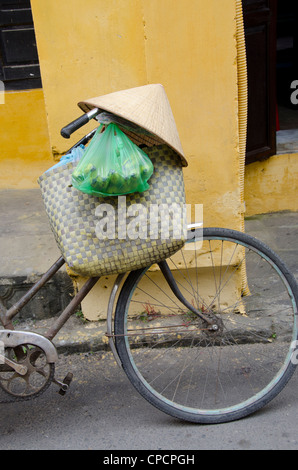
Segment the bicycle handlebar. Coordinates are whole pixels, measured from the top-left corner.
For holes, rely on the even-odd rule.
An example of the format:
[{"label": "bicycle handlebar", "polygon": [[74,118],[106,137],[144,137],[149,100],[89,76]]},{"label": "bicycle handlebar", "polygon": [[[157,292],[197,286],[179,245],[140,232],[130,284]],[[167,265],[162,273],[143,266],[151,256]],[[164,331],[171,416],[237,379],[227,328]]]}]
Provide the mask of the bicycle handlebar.
[{"label": "bicycle handlebar", "polygon": [[83,126],[88,123],[91,119],[95,117],[99,114],[99,108],[95,108],[93,109],[87,113],[86,113],[70,123],[61,129],[61,136],[67,139],[70,138],[70,135]]}]

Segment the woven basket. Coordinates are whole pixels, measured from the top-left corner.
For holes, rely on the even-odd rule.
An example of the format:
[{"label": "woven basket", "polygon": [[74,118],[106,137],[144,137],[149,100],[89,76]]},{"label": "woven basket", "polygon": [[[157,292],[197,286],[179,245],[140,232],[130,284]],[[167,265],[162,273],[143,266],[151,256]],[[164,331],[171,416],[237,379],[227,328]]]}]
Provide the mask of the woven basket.
[{"label": "woven basket", "polygon": [[[126,209],[135,208],[134,204],[141,204],[143,209],[138,217],[139,227],[147,227],[147,237],[138,236],[138,231],[134,232],[137,236],[132,237],[128,230],[124,239],[123,234],[123,212],[118,213],[119,201],[118,197],[102,198],[88,195],[81,192],[71,186],[71,174],[77,163],[71,162],[48,171],[39,178],[39,182],[46,210],[55,239],[68,266],[76,273],[85,277],[107,275],[130,271],[156,263],[170,256],[181,248],[185,242],[186,234],[181,229],[181,235],[177,237],[177,222],[186,227],[186,221],[183,210],[185,202],[185,194],[181,159],[171,148],[165,145],[143,148],[154,164],[154,172],[149,181],[150,189],[143,193],[136,193],[125,196]],[[97,225],[100,219],[96,215],[98,211],[98,205],[107,204],[114,209],[116,233],[114,239],[98,237]],[[166,207],[174,208],[174,219],[171,219],[169,235],[165,238]],[[175,219],[177,208],[181,208],[182,219]],[[134,223],[136,218],[127,217],[126,223]],[[161,208],[161,204],[166,205]]]}]

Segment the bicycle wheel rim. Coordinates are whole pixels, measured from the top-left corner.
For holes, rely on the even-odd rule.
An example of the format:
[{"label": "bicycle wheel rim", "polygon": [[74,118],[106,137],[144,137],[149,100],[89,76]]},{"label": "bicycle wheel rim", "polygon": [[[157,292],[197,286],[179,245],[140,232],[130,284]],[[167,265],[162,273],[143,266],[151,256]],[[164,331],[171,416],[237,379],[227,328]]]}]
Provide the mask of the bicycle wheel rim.
[{"label": "bicycle wheel rim", "polygon": [[[127,322],[129,315],[129,308],[134,294],[147,270],[141,270],[132,274],[131,281],[121,302],[121,308],[125,310],[123,321],[119,316],[115,332],[120,335],[116,342],[126,373],[141,394],[149,401],[163,411],[177,417],[190,421],[207,423],[229,421],[243,417],[262,407],[278,394],[286,384],[294,372],[295,366],[292,360],[293,350],[291,346],[297,339],[297,286],[293,278],[279,259],[268,247],[249,236],[236,232],[223,229],[205,229],[204,238],[212,241],[235,244],[239,247],[248,250],[269,266],[283,286],[289,302],[287,308],[291,308],[291,315],[284,314],[284,318],[291,317],[291,333],[285,346],[279,347],[283,358],[279,360],[266,384],[261,385],[259,390],[255,393],[250,392],[246,399],[241,400],[237,399],[231,405],[207,407],[189,406],[175,398],[168,398],[164,392],[160,393],[156,384],[156,380],[151,377],[147,378],[143,367],[139,366],[136,350],[130,343],[131,339],[127,333]],[[234,344],[213,344],[213,350],[218,349],[216,354],[221,353],[221,359],[227,361],[228,353],[228,348],[234,349],[232,360],[236,359],[236,348],[244,355],[250,350],[249,355],[257,355],[256,351],[252,353],[253,348],[257,349],[253,341],[247,345],[237,344],[238,339]],[[277,347],[276,334],[280,335],[279,331],[269,339],[267,334],[262,338],[263,342],[266,336],[268,343],[266,347],[269,352],[268,344],[272,344],[271,350],[274,354]],[[244,367],[245,361],[240,359],[238,374],[249,374],[249,367],[253,368],[257,366],[251,362],[249,366]],[[265,359],[261,359],[264,363],[258,370],[258,376],[253,380],[259,379],[263,366],[265,370]],[[202,374],[201,380],[206,382],[207,372]],[[203,356],[202,351],[204,349],[205,357],[208,353],[206,346],[199,353]],[[226,359],[218,348],[225,349]],[[223,387],[218,375],[218,387]],[[235,375],[236,378],[240,385],[241,380]],[[242,388],[246,380],[243,380]]]}]

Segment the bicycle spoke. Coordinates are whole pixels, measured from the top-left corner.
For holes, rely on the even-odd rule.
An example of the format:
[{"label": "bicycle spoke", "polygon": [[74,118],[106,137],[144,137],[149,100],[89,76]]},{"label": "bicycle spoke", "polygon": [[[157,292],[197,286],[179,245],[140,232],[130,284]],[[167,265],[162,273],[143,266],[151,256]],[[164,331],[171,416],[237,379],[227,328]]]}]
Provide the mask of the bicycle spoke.
[{"label": "bicycle spoke", "polygon": [[[223,229],[205,229],[203,243],[199,249],[195,246],[192,254],[180,252],[169,259],[168,264],[182,295],[200,311],[202,316],[212,320],[211,326],[201,318],[188,311],[174,295],[170,287],[158,273],[147,270],[132,273],[126,282],[127,286],[119,300],[116,312],[116,342],[126,373],[141,394],[160,409],[174,416],[196,422],[220,422],[243,416],[275,396],[283,387],[294,370],[291,360],[291,342],[298,337],[295,316],[297,309],[297,293],[293,279],[274,254],[258,242],[245,235]],[[151,324],[141,323],[142,314],[137,310],[142,308],[150,312],[145,319]]]}]

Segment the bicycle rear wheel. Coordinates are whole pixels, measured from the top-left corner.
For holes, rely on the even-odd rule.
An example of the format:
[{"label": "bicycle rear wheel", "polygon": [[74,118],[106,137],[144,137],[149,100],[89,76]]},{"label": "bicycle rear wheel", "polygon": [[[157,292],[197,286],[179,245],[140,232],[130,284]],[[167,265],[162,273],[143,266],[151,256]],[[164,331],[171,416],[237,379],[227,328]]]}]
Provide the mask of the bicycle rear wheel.
[{"label": "bicycle rear wheel", "polygon": [[298,292],[296,281],[279,258],[263,243],[245,234],[226,229],[206,228],[203,232],[203,242],[192,240],[179,252],[167,260],[170,269],[182,294],[198,311],[216,321],[217,329],[212,329],[178,300],[156,266],[131,273],[125,283],[118,299],[115,316],[115,343],[124,369],[129,379],[141,395],[160,410],[177,418],[198,423],[219,423],[239,419],[261,408],[279,393],[291,377],[295,369],[296,357]]}]

